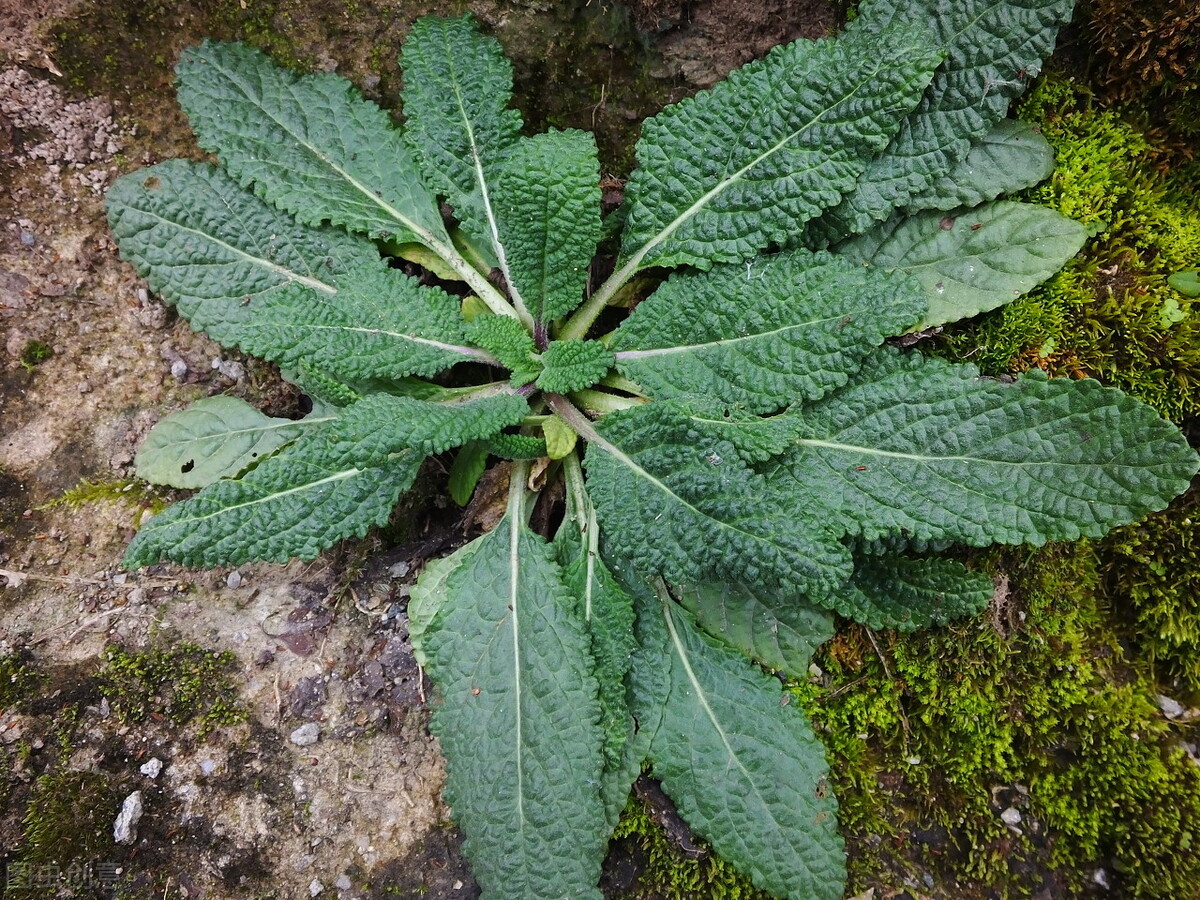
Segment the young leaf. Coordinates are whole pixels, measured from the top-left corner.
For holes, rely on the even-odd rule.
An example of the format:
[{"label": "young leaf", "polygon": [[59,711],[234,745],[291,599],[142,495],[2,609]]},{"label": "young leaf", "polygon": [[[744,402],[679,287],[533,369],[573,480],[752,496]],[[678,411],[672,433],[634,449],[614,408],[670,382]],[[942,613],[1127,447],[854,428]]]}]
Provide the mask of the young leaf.
[{"label": "young leaf", "polygon": [[253,463],[270,455],[311,427],[333,421],[335,415],[313,415],[301,421],[269,417],[240,399],[227,396],[216,396],[198,400],[187,409],[166,417],[154,426],[138,451],[135,461],[137,476],[153,483],[185,488],[201,488],[222,478],[232,477]]},{"label": "young leaf", "polygon": [[491,250],[511,286],[511,275],[499,238],[496,203],[500,198],[493,183],[496,165],[507,150],[517,143],[522,122],[519,112],[507,108],[512,94],[512,68],[496,40],[479,35],[472,16],[452,19],[426,17],[415,21],[404,46],[400,64],[404,72],[403,106],[407,125],[406,135],[417,156],[427,182],[448,201],[473,241]]},{"label": "young leaf", "polygon": [[742,584],[719,581],[703,581],[688,585],[673,587],[672,593],[683,607],[695,616],[698,625],[708,634],[753,658],[768,668],[782,671],[792,679],[806,679],[812,656],[816,649],[834,635],[834,622],[830,613],[809,604],[799,597],[784,597],[768,589],[751,590]]},{"label": "young leaf", "polygon": [[741,262],[773,243],[782,244],[802,234],[804,224],[853,188],[868,160],[884,147],[904,116],[916,105],[941,57],[919,25],[898,26],[869,43],[848,34],[837,40],[801,41],[773,49],[767,57],[733,72],[725,81],[644,121],[637,149],[638,166],[627,186],[629,218],[622,247],[620,275],[625,278],[644,267],[690,265],[707,270],[715,262]]},{"label": "young leaf", "polygon": [[965,158],[957,162],[951,170],[922,191],[911,196],[905,204],[905,211],[910,214],[926,209],[950,210],[959,207],[973,207],[1001,196],[1029,188],[1048,178],[1053,171],[1055,161],[1053,149],[1047,140],[1030,125],[1019,120],[1001,119],[986,136],[973,145]]},{"label": "young leaf", "polygon": [[566,591],[552,549],[522,523],[522,513],[510,507],[509,513],[441,583],[439,609],[422,637],[422,646],[440,693],[432,723],[448,763],[445,795],[465,836],[463,849],[487,897],[521,899],[559,897],[600,898],[597,882],[609,835],[598,790],[602,765],[597,684],[590,670],[589,642],[577,600]]},{"label": "young leaf", "polygon": [[557,416],[552,416],[542,423],[542,430],[547,449],[547,454],[550,459],[562,459],[569,455],[575,448],[578,441],[578,434]]},{"label": "young leaf", "polygon": [[[689,825],[705,838],[722,857],[750,876],[757,887],[791,900],[839,900],[845,875],[842,842],[836,827],[836,802],[832,796],[823,746],[815,736],[803,712],[795,705],[784,705],[778,681],[750,664],[742,655],[698,631],[687,613],[665,597],[659,607],[657,627],[668,632],[670,686],[662,719],[650,749],[653,770]],[[639,616],[654,614],[639,608]]]},{"label": "young leaf", "polygon": [[970,572],[958,561],[940,558],[914,559],[898,556],[857,556],[854,576],[844,587],[822,602],[842,615],[874,629],[893,628],[906,632],[933,625],[941,625],[954,619],[976,614],[986,608],[994,593],[994,583],[987,573]]},{"label": "young leaf", "polygon": [[812,226],[809,245],[822,245],[859,232],[882,220],[953,168],[1006,114],[1011,101],[1019,95],[1053,49],[1058,27],[1069,21],[1075,0],[873,0],[864,4],[852,27],[868,34],[883,34],[900,23],[916,20],[928,24],[937,33],[933,44],[948,53],[917,107],[907,117],[885,150],[869,163],[856,188]]},{"label": "young leaf", "polygon": [[862,263],[908,274],[920,283],[928,301],[928,310],[915,330],[970,317],[1006,304],[1048,278],[1081,249],[1088,233],[1083,225],[1043,206],[1007,201],[998,201],[970,210],[946,214],[933,210],[906,217],[900,214],[839,246],[839,253]]},{"label": "young leaf", "polygon": [[898,532],[919,540],[945,538],[983,547],[994,542],[1035,544],[1098,535],[1161,508],[1187,488],[1197,469],[1197,456],[1177,430],[1148,407],[1093,380],[1051,380],[1032,372],[1011,385],[979,377],[976,369],[909,354],[881,351],[850,385],[797,413],[803,424],[802,436],[768,480],[767,496],[791,496],[830,524],[868,540]]},{"label": "young leaf", "polygon": [[659,402],[610,414],[597,426],[586,460],[588,489],[602,524],[610,552],[633,563],[641,571],[679,584],[711,576],[740,579],[753,586],[773,585],[785,590],[824,592],[845,581],[850,573],[848,553],[808,512],[783,501],[765,505],[761,498],[772,495],[764,481],[745,464],[732,444],[704,432],[670,404]]},{"label": "young leaf", "polygon": [[706,273],[677,273],[637,307],[613,335],[608,347],[616,352],[618,370],[658,399],[694,394],[744,406],[749,412],[770,413],[800,398],[812,400],[845,383],[862,358],[887,337],[913,326],[926,308],[917,283],[905,278],[887,278],[826,253],[793,251],[763,258],[752,266],[719,266]]},{"label": "young leaf", "polygon": [[461,506],[466,506],[470,501],[476,487],[486,468],[488,450],[486,442],[474,441],[463,445],[456,456],[449,473],[448,482],[448,490],[454,502]]},{"label": "young leaf", "polygon": [[727,441],[734,446],[741,457],[751,464],[764,463],[789,449],[800,433],[800,425],[794,416],[778,415],[766,418],[749,414],[743,409],[714,401],[706,397],[688,396],[680,398],[678,404],[696,428],[714,438]]},{"label": "young leaf", "polygon": [[351,380],[376,376],[431,375],[461,361],[488,361],[488,355],[467,346],[456,303],[448,295],[384,266],[371,242],[332,230],[301,228],[280,211],[236,187],[228,176],[211,166],[176,160],[138,171],[117,181],[107,195],[110,224],[126,259],[196,327],[222,343],[294,368],[305,366]]},{"label": "young leaf", "polygon": [[298,76],[271,63],[262,53],[244,45],[209,42],[185,51],[178,66],[178,98],[202,147],[220,156],[222,163],[244,187],[252,184],[261,197],[293,214],[299,222],[314,226],[327,222],[371,235],[441,247],[450,245],[435,201],[423,185],[403,139],[382,109],[361,98],[346,79],[328,74]]},{"label": "young leaf", "polygon": [[599,169],[594,136],[578,130],[542,134],[520,140],[498,166],[495,176],[497,227],[500,244],[504,247],[512,282],[535,321],[548,324],[568,314],[582,301],[589,269],[601,233]]},{"label": "young leaf", "polygon": [[600,381],[608,372],[614,361],[612,352],[598,341],[568,341],[551,341],[542,355],[543,370],[537,379],[537,386],[545,391],[564,394],[590,387]]},{"label": "young leaf", "polygon": [[500,364],[511,371],[513,386],[519,386],[534,381],[540,373],[542,368],[536,357],[536,347],[532,337],[518,321],[509,317],[490,315],[483,315],[476,318],[469,326],[469,334],[472,341],[495,356]]}]

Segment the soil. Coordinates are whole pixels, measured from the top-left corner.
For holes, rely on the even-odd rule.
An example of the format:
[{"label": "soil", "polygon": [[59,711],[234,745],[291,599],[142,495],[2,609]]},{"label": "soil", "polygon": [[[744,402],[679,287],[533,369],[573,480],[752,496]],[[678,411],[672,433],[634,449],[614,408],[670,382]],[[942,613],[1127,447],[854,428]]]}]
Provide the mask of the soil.
[{"label": "soil", "polygon": [[[0,753],[15,766],[0,792],[0,854],[11,896],[107,896],[118,882],[125,898],[477,897],[440,794],[443,768],[436,741],[429,735],[426,696],[405,632],[405,596],[424,559],[466,539],[461,521],[432,501],[405,509],[401,528],[332,550],[313,562],[199,572],[168,566],[128,574],[118,564],[145,510],[173,495],[147,490],[132,475],[138,443],[158,419],[198,398],[224,392],[243,398],[274,414],[288,414],[298,400],[271,367],[225,350],[189,329],[118,257],[103,216],[103,190],[120,174],[164,158],[198,155],[170,89],[170,67],[181,48],[206,36],[246,36],[299,64],[341,71],[386,104],[395,105],[395,56],[408,21],[421,13],[472,10],[505,44],[517,67],[519,101],[535,124],[576,125],[599,131],[608,167],[625,172],[636,123],[667,101],[703,87],[779,42],[828,33],[839,20],[833,4],[817,0],[765,0],[735,3],[640,0],[629,10],[608,3],[496,0],[329,5],[309,0],[159,3],[81,0],[0,0],[0,328],[0,657],[25,658],[44,680],[35,697],[0,716]],[[108,645],[132,651],[189,645],[232,654],[229,670],[247,721],[206,729],[203,718],[180,724],[154,710],[141,722],[123,719],[98,689]],[[23,873],[46,879],[23,887],[12,879],[30,831],[22,816],[49,775],[63,769],[98,777],[100,835],[92,842],[83,824],[65,821],[55,868]],[[130,843],[114,844],[108,832],[124,800],[137,790],[145,808]],[[631,884],[630,860],[612,860],[607,884]],[[103,486],[77,506],[59,502],[83,481]],[[308,722],[319,729],[313,744],[292,739]],[[142,771],[151,758],[163,763],[155,776]]]}]

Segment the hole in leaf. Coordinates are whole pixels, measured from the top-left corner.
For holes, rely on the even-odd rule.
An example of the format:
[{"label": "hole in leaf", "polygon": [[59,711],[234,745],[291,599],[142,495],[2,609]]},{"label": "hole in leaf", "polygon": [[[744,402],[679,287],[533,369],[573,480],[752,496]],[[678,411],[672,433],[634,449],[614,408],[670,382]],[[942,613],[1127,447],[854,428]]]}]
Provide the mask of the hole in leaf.
[{"label": "hole in leaf", "polygon": [[180,467],[182,473],[186,473],[191,471],[195,465],[195,460],[189,460]]}]

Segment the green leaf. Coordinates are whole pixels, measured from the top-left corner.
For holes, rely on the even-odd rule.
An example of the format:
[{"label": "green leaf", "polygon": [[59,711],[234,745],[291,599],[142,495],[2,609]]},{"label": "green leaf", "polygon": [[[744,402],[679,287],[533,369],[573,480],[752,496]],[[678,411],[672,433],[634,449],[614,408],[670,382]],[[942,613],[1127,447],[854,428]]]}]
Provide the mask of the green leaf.
[{"label": "green leaf", "polygon": [[422,669],[428,667],[429,661],[424,649],[424,636],[448,597],[445,586],[448,577],[467,562],[484,540],[484,536],[464,545],[448,556],[428,561],[411,590],[406,610],[409,637],[415,660]]},{"label": "green leaf", "polygon": [[1193,298],[1200,297],[1200,269],[1194,269],[1177,272],[1168,277],[1168,283],[1172,288],[1185,296]]},{"label": "green leaf", "polygon": [[836,811],[824,751],[800,707],[787,703],[777,680],[764,674],[738,653],[697,630],[689,615],[665,598],[660,606],[657,627],[668,631],[670,692],[651,749],[652,769],[686,821],[726,860],[748,875],[757,887],[789,900],[840,900],[845,876],[843,845],[836,826]]},{"label": "green leaf", "polygon": [[973,207],[1006,194],[1030,188],[1049,177],[1054,169],[1054,151],[1048,141],[1029,124],[1018,120],[1001,119],[984,138],[973,144],[966,157],[958,161],[950,171],[936,180],[926,189],[911,196],[905,204],[905,211],[910,214],[926,209],[950,210],[959,207]]},{"label": "green leaf", "polygon": [[502,365],[513,373],[512,382],[514,387],[533,381],[541,371],[541,365],[536,356],[536,347],[532,337],[519,321],[510,317],[493,315],[481,315],[470,323],[468,333],[473,342],[491,353]]},{"label": "green leaf", "polygon": [[954,619],[979,613],[986,608],[994,593],[994,582],[986,573],[970,572],[959,562],[943,558],[915,559],[897,556],[857,556],[854,577],[841,589],[823,602],[841,615],[875,629],[894,628],[906,632],[933,625],[941,625]]},{"label": "green leaf", "polygon": [[553,416],[542,423],[542,430],[547,449],[547,454],[550,459],[563,459],[574,450],[578,440],[578,434],[558,416]]},{"label": "green leaf", "polygon": [[427,183],[447,199],[472,241],[492,249],[507,279],[511,280],[501,247],[497,247],[498,219],[495,203],[502,198],[494,189],[495,167],[505,152],[517,143],[522,123],[520,113],[507,107],[512,95],[512,68],[496,40],[479,35],[472,16],[451,19],[426,17],[414,22],[400,57],[405,80],[402,98],[407,128],[406,135],[416,155]]},{"label": "green leaf", "polygon": [[454,502],[461,506],[466,506],[470,501],[476,487],[486,468],[488,453],[488,445],[484,440],[466,443],[459,451],[451,467],[448,478],[448,490]]},{"label": "green leaf", "polygon": [[1175,427],[1147,406],[1094,380],[1049,380],[1032,372],[1011,384],[979,377],[977,370],[915,355],[882,351],[848,386],[796,414],[803,424],[802,436],[769,479],[765,496],[790,496],[837,529],[872,540],[895,532],[919,540],[946,538],[982,547],[994,542],[1035,544],[1095,536],[1161,508],[1187,488],[1197,469],[1197,456]]},{"label": "green leaf", "polygon": [[815,650],[835,634],[834,621],[827,611],[812,606],[799,597],[785,597],[767,589],[753,590],[742,584],[717,581],[705,581],[673,588],[672,593],[682,606],[695,616],[697,623],[705,632],[758,661],[766,667],[784,672],[790,678],[803,680],[808,678],[808,668]]},{"label": "green leaf", "polygon": [[601,898],[596,887],[609,836],[598,788],[602,765],[597,684],[591,670],[589,641],[576,599],[568,593],[550,547],[520,522],[521,512],[511,511],[496,529],[477,541],[469,557],[446,576],[438,591],[444,595],[421,641],[439,695],[431,726],[448,761],[444,794],[465,836],[463,848],[486,897],[519,899],[568,897]]},{"label": "green leaf", "polygon": [[657,398],[671,398],[687,394],[705,395],[761,414],[781,408],[800,398],[814,399],[845,383],[864,356],[887,337],[912,326],[923,314],[926,304],[916,283],[906,278],[888,278],[830,254],[795,251],[761,258],[752,265],[719,266],[706,273],[676,273],[636,309],[615,332],[608,346],[616,352],[618,370]]},{"label": "green leaf", "polygon": [[510,287],[514,289],[535,320],[547,324],[570,313],[582,301],[590,266],[601,233],[599,171],[595,139],[591,134],[579,131],[550,132],[520,140],[498,166],[495,177],[497,228],[509,267]]},{"label": "green leaf", "polygon": [[689,396],[680,399],[679,405],[688,419],[696,428],[717,439],[728,441],[748,464],[763,463],[789,449],[800,432],[800,425],[793,416],[781,415],[765,418],[749,414],[740,408],[713,402],[701,397]]},{"label": "green leaf", "polygon": [[411,449],[398,448],[379,432],[380,417],[370,397],[348,409],[331,425],[306,435],[283,454],[266,459],[240,479],[217,481],[190,499],[167,508],[142,527],[129,545],[122,564],[129,569],[167,559],[191,566],[239,565],[254,560],[282,562],[293,557],[310,559],[335,542],[350,536],[362,537],[370,526],[386,522],[401,492],[412,485],[423,457]]},{"label": "green leaf", "polygon": [[774,496],[764,481],[745,464],[732,444],[700,429],[679,410],[661,402],[609,414],[598,425],[587,455],[588,488],[602,524],[609,552],[630,561],[643,573],[682,583],[708,577],[738,578],[754,586],[773,585],[783,590],[824,592],[845,581],[850,573],[848,552],[804,510],[790,505],[785,497],[778,503],[763,504],[763,496]]},{"label": "green leaf", "polygon": [[299,76],[275,66],[263,54],[245,45],[207,42],[184,52],[178,67],[178,98],[202,147],[220,156],[222,163],[244,187],[253,184],[260,196],[293,214],[300,222],[315,226],[327,222],[378,237],[417,241],[435,247],[450,245],[436,203],[421,181],[401,134],[392,127],[385,111],[363,99],[346,79],[330,74]]},{"label": "green leaf", "polygon": [[529,460],[547,457],[548,451],[545,440],[529,435],[504,433],[492,436],[486,443],[489,453],[510,460]]},{"label": "green leaf", "polygon": [[935,31],[934,45],[948,53],[918,105],[906,118],[885,150],[873,159],[854,190],[820,219],[812,230],[822,244],[863,231],[882,220],[949,171],[1006,115],[1011,101],[1022,92],[1053,49],[1058,28],[1069,21],[1075,0],[872,0],[864,5],[852,27],[883,41],[888,30],[906,22],[921,21]]},{"label": "green leaf", "polygon": [[432,375],[461,361],[488,361],[488,355],[465,345],[466,336],[456,301],[438,289],[427,287],[382,263],[372,242],[327,229],[299,227],[288,216],[244,191],[217,168],[175,160],[136,172],[117,181],[107,195],[109,222],[124,255],[166,300],[214,340],[292,368],[308,367],[351,380],[375,376]]},{"label": "green leaf", "polygon": [[346,409],[337,420],[304,436],[283,454],[269,458],[237,481],[220,481],[156,516],[137,533],[127,552],[124,565],[131,567],[167,558],[188,565],[235,565],[252,560],[283,561],[291,557],[312,558],[335,541],[351,536],[363,537],[370,526],[385,523],[400,493],[411,486],[424,455],[438,453],[469,440],[482,438],[520,420],[528,409],[525,399],[512,395],[484,397],[452,407],[384,394],[375,394]]},{"label": "green leaf", "polygon": [[541,356],[543,370],[537,379],[537,384],[542,390],[555,393],[568,393],[590,387],[598,383],[608,372],[613,365],[614,359],[612,352],[598,341],[565,340],[551,342]]},{"label": "green leaf", "polygon": [[804,224],[853,188],[869,159],[883,149],[905,115],[916,105],[941,56],[928,46],[929,34],[913,23],[866,42],[849,33],[838,40],[800,41],[773,49],[767,57],[743,67],[710,90],[672,106],[644,122],[637,148],[638,167],[627,185],[629,218],[621,253],[622,271],[687,264],[706,270],[715,262],[739,262],[774,243],[782,244],[803,233]]},{"label": "green leaf", "polygon": [[928,311],[913,331],[970,317],[1009,303],[1055,273],[1082,248],[1087,236],[1086,227],[1048,208],[1024,203],[997,201],[974,209],[944,214],[934,209],[908,217],[900,215],[839,246],[838,251],[853,260],[912,276],[921,284],[928,301]]},{"label": "green leaf", "polygon": [[200,488],[226,477],[232,477],[251,464],[272,454],[281,447],[294,440],[308,428],[332,421],[335,415],[312,416],[302,421],[269,417],[244,401],[230,396],[216,396],[198,400],[187,409],[166,417],[154,426],[139,449],[135,461],[137,476],[153,483],[185,488]]}]

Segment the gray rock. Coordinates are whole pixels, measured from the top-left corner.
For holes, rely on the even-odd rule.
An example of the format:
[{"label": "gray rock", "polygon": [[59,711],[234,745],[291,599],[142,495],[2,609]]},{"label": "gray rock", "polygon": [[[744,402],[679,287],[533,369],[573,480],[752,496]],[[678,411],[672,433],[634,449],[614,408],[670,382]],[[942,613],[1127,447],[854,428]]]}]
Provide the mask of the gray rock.
[{"label": "gray rock", "polygon": [[142,791],[135,791],[125,798],[121,809],[114,823],[113,832],[113,838],[116,843],[130,845],[136,840],[136,827],[143,813]]},{"label": "gray rock", "polygon": [[1156,699],[1159,706],[1165,716],[1169,719],[1177,719],[1183,716],[1185,709],[1181,703],[1174,699],[1165,695],[1159,694]]},{"label": "gray rock", "polygon": [[1014,807],[1009,807],[1002,812],[1000,817],[1007,825],[1016,826],[1020,824],[1022,820],[1021,813]]},{"label": "gray rock", "polygon": [[320,729],[318,724],[310,722],[303,725],[295,729],[290,735],[290,741],[294,744],[302,747],[309,746],[316,743],[319,739],[320,735]]},{"label": "gray rock", "polygon": [[153,757],[141,766],[138,771],[152,779],[157,778],[161,771],[163,766],[162,761],[155,757]]}]

